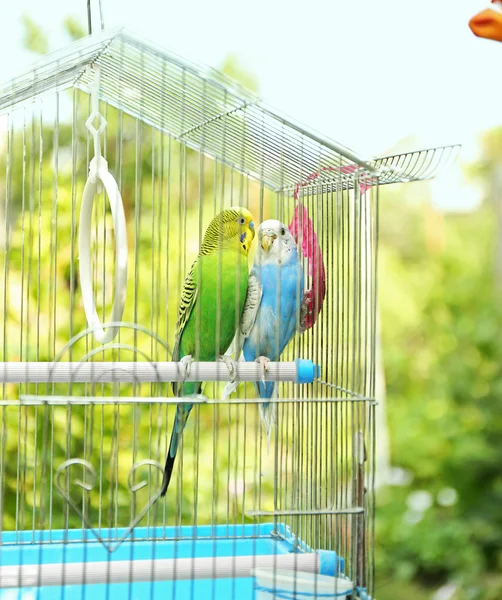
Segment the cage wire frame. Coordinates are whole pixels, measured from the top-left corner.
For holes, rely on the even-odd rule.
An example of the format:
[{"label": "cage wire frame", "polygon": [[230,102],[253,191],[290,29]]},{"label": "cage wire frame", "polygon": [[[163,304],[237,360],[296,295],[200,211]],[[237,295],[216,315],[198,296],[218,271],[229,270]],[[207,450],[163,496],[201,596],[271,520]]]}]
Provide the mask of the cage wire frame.
[{"label": "cage wire frame", "polygon": [[[267,564],[298,565],[319,572],[320,550],[336,552],[335,573],[350,580],[358,598],[371,598],[374,592],[375,355],[379,185],[432,178],[457,156],[457,145],[364,161],[350,150],[307,129],[267,106],[253,93],[218,72],[187,61],[121,30],[104,30],[47,56],[0,90],[0,262],[2,333],[0,401],[0,599],[3,588],[52,585],[45,553],[56,548],[63,582],[89,583],[100,566],[70,574],[87,560],[105,561],[108,571],[95,581],[126,584],[129,595],[150,581],[149,593],[212,598],[245,596],[231,575],[249,580],[251,567]],[[171,361],[177,309],[184,278],[197,254],[209,219],[235,204],[249,208],[257,224],[270,217],[289,224],[297,209],[305,210],[316,231],[326,271],[326,296],[314,327],[292,339],[281,358],[291,371],[272,366],[268,377],[280,379],[277,418],[269,448],[260,422],[253,385],[241,384],[237,398],[221,401],[221,381],[230,378],[224,365],[212,364],[213,377],[196,404],[182,438],[175,474],[165,500],[158,493],[175,408],[182,400],[171,397],[168,382],[183,375]],[[80,291],[77,243],[78,209],[92,154],[92,137],[84,125],[91,112],[90,86],[97,66],[101,73],[99,111],[107,123],[102,142],[103,155],[121,190],[127,225],[129,268],[126,308],[115,341],[102,347],[86,324]],[[92,235],[92,278],[101,322],[106,323],[113,296],[113,221],[103,193],[95,199]],[[216,561],[201,568],[200,543],[232,563],[222,588]],[[294,360],[308,359],[321,368],[310,384],[297,383]],[[137,584],[133,558],[136,547],[147,560],[150,577]],[[260,380],[258,365],[239,365],[241,379]],[[204,593],[195,574],[198,569],[216,578]],[[302,257],[306,289],[312,281],[307,260]],[[243,551],[253,560],[242,567]]]}]

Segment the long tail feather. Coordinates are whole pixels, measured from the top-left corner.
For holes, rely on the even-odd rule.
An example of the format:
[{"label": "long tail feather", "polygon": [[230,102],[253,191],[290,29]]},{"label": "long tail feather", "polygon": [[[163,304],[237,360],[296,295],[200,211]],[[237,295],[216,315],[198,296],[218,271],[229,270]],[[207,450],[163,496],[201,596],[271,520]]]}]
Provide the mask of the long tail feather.
[{"label": "long tail feather", "polygon": [[[161,489],[161,497],[165,496],[170,482],[174,465],[178,443],[178,434],[173,427],[173,432],[172,432],[169,451],[166,458]],[[171,448],[173,448],[174,455],[171,455]]]},{"label": "long tail feather", "polygon": [[267,436],[267,453],[271,452],[270,451],[270,446],[271,436],[272,430],[276,421],[276,417],[277,407],[275,403],[264,403],[259,406],[261,420]]},{"label": "long tail feather", "polygon": [[[260,415],[261,421],[267,436],[267,452],[270,453],[270,444],[272,431],[277,419],[277,403],[273,402],[271,403],[265,402],[259,405]],[[257,387],[261,398],[265,398],[276,399],[278,396],[277,386],[272,382],[267,382],[264,384],[260,382]]]},{"label": "long tail feather", "polygon": [[165,496],[170,482],[173,470],[180,437],[187,421],[193,405],[189,404],[178,404],[176,412],[175,421],[173,427],[169,448],[166,459],[161,488],[161,497]]}]

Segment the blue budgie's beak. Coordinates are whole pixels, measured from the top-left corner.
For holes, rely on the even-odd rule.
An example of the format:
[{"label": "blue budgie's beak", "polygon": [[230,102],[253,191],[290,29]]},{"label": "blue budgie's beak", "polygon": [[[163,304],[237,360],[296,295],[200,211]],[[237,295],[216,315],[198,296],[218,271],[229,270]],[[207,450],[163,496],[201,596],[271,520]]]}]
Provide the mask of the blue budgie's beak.
[{"label": "blue budgie's beak", "polygon": [[273,232],[265,233],[265,232],[260,236],[260,240],[262,248],[267,252],[269,252],[274,242],[274,241],[277,237],[277,235]]}]

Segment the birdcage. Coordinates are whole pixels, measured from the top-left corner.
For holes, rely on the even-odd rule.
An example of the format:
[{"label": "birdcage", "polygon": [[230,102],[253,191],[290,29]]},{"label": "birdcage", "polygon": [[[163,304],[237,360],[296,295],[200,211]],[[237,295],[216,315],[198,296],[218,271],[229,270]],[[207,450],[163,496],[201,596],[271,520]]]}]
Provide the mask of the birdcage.
[{"label": "birdcage", "polygon": [[[121,30],[104,30],[52,54],[0,89],[0,282],[0,598],[91,596],[98,598],[237,598],[374,597],[375,357],[378,189],[381,184],[430,178],[455,154],[454,146],[367,161],[283,116],[221,73],[196,65]],[[208,360],[199,351],[192,364],[180,357],[178,311],[186,275],[202,247],[206,229],[216,214],[235,206],[246,208],[253,217],[255,238],[250,248],[249,266],[263,238],[258,224],[273,218],[288,227],[296,243],[303,286],[297,285],[294,324],[283,353],[267,364],[241,358],[242,333]],[[167,494],[161,495],[176,408],[187,405],[186,384],[201,381],[207,384],[188,399],[193,408],[182,432]],[[197,335],[214,335],[229,322],[240,333],[241,306],[222,313],[216,299],[216,327],[201,310],[195,322]],[[274,382],[274,419],[266,431],[261,423],[256,383]],[[253,226],[248,222],[246,245],[252,237]],[[236,392],[223,394],[230,382]],[[273,285],[280,295],[280,275]],[[249,297],[250,284],[239,301]],[[225,270],[216,268],[217,281]]]}]

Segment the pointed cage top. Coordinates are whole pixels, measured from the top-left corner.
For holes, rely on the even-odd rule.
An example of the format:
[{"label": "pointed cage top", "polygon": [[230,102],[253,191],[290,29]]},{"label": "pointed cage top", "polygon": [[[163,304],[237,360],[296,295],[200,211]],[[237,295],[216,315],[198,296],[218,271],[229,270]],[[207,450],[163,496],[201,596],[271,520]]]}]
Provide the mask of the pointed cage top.
[{"label": "pointed cage top", "polygon": [[101,73],[100,99],[185,144],[260,181],[274,190],[283,190],[293,197],[297,185],[307,180],[312,173],[323,171],[323,176],[310,185],[328,185],[334,189],[354,188],[355,177],[368,182],[391,183],[432,178],[455,153],[455,147],[447,147],[366,161],[344,146],[332,141],[284,116],[261,101],[260,97],[217,70],[193,63],[141,39],[123,29],[111,29],[88,36],[44,57],[23,74],[0,87],[0,115],[10,112],[23,103],[47,93],[75,87],[88,93],[92,79],[88,65],[99,65]]}]

